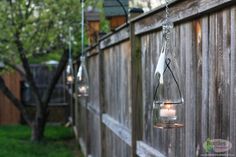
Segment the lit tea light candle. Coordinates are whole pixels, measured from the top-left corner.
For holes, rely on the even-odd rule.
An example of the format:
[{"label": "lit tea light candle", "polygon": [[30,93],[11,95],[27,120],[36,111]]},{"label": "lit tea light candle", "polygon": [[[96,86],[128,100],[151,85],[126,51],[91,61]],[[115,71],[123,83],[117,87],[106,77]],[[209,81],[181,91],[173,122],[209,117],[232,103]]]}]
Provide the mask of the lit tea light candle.
[{"label": "lit tea light candle", "polygon": [[83,94],[87,94],[87,86],[83,86],[79,87],[79,93]]},{"label": "lit tea light candle", "polygon": [[73,76],[69,75],[68,77],[67,75],[67,81],[68,83],[72,83],[74,79],[73,80]]},{"label": "lit tea light candle", "polygon": [[160,117],[165,118],[176,119],[176,107],[172,104],[170,103],[172,102],[165,102],[168,104],[165,104],[165,103],[161,105],[160,112]]}]

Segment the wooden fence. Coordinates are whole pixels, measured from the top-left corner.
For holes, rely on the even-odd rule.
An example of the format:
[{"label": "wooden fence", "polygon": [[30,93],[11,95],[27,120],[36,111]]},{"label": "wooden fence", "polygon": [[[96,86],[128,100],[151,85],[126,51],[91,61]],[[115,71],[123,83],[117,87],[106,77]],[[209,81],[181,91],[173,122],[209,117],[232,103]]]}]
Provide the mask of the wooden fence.
[{"label": "wooden fence", "polygon": [[174,32],[171,40],[173,50],[171,54],[177,64],[173,67],[176,74],[185,99],[184,108],[184,112],[181,117],[184,121],[185,127],[181,129],[164,130],[156,129],[152,125],[151,107],[153,99],[153,81],[154,69],[157,62],[161,46],[161,26],[166,12],[162,6],[151,12],[137,17],[129,21],[129,25],[122,26],[114,32],[101,39],[98,44],[89,49],[87,53],[90,84],[90,96],[86,103],[80,100],[76,107],[76,125],[78,130],[79,140],[83,150],[86,156],[99,157],[128,157],[132,156],[149,157],[191,157],[200,156],[206,153],[203,148],[203,143],[207,138],[214,139],[222,139],[229,140],[232,144],[232,149],[226,153],[236,156],[236,46],[236,0],[182,0],[175,1],[170,5],[171,19],[174,23]]},{"label": "wooden fence", "polygon": [[[65,72],[63,72],[63,73],[54,89],[52,96],[49,103],[49,109],[48,109],[50,113],[48,118],[48,122],[51,123],[56,123],[67,122],[69,117],[73,116],[70,111],[70,109],[72,106],[70,101],[70,97],[67,89],[65,77]],[[43,64],[31,64],[30,67],[34,77],[36,85],[39,90],[40,95],[43,95],[47,89],[49,84],[52,79],[53,75],[53,73],[55,73],[57,66],[57,64],[47,64],[49,65]],[[27,83],[25,80],[22,84],[21,96],[21,100],[26,106],[29,113],[33,116],[35,113],[35,106],[37,102],[36,101],[31,90],[31,88]]]},{"label": "wooden fence", "polygon": [[[35,80],[35,82],[39,90],[40,95],[44,95],[43,94],[47,89],[49,84],[52,79],[53,75],[55,72],[57,65],[58,64],[54,65],[34,64],[31,64],[30,67],[33,74],[33,76]],[[66,85],[65,78],[65,71],[60,78],[53,92],[52,98],[51,98],[50,102],[50,106],[66,106],[67,104],[67,97],[66,99],[67,92],[65,86]],[[30,87],[27,83],[25,80],[24,85],[22,88],[22,100],[25,105],[35,105],[36,103],[36,101],[33,95]]]},{"label": "wooden fence", "polygon": [[[21,116],[19,111],[11,102],[1,91],[0,94],[0,124],[16,124],[20,123],[21,119]],[[20,98],[20,82],[21,78],[19,74],[15,72],[11,72],[11,73],[4,74],[3,78],[7,86],[13,93],[19,100]]]}]

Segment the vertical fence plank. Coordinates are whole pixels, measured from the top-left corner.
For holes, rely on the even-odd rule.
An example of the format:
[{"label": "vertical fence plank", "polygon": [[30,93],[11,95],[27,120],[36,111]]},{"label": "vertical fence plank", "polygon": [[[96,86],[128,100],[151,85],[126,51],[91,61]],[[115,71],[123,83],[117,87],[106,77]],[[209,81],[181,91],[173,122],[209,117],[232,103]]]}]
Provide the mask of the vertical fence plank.
[{"label": "vertical fence plank", "polygon": [[100,153],[100,157],[107,157],[106,154],[106,141],[105,126],[102,122],[102,116],[104,112],[105,114],[105,95],[104,91],[105,87],[104,80],[104,74],[106,71],[105,72],[104,61],[104,54],[100,48],[100,43],[99,45],[99,80],[100,86],[99,91],[100,113],[99,121],[100,125],[100,143],[101,147]]},{"label": "vertical fence plank", "polygon": [[[151,81],[151,90],[150,101],[154,100],[153,99],[154,92],[153,91],[154,83],[155,77],[154,79],[154,74],[157,62],[158,62],[158,57],[159,57],[162,46],[161,37],[161,33],[159,32],[155,32],[155,34],[150,35],[151,37],[148,42],[152,43],[151,47],[153,47],[149,50],[151,50],[151,75],[149,76]],[[152,120],[151,122],[152,118],[151,116],[149,123],[150,127],[151,127],[150,132],[150,137],[152,141],[152,146],[155,148],[159,148],[159,151],[162,151],[162,145],[163,141],[165,141],[164,137],[160,134],[164,131],[153,127],[153,123]],[[149,110],[147,114],[149,114],[152,116],[151,111],[152,113],[151,108],[152,102],[149,103],[151,104],[145,104],[149,106]]]},{"label": "vertical fence plank", "polygon": [[193,31],[193,27],[192,22],[188,22],[190,23],[185,24],[186,36],[186,84],[186,88],[185,109],[185,156],[193,156],[195,153],[195,144],[196,138],[195,140],[196,130],[196,118],[195,120],[196,112],[196,62],[196,53],[194,47],[195,41]]},{"label": "vertical fence plank", "polygon": [[200,150],[199,154],[202,153],[203,153],[202,143],[207,139],[208,135],[208,126],[209,128],[208,121],[209,123],[208,118],[209,107],[208,109],[209,101],[209,19],[208,17],[204,17],[202,20],[202,61],[202,93],[201,116],[201,128],[200,133],[201,131],[201,137]]},{"label": "vertical fence plank", "polygon": [[[21,120],[20,112],[4,94],[5,93],[0,92],[0,124],[19,124]],[[20,99],[20,80],[21,78],[19,74],[15,72],[11,72],[3,75],[3,78],[7,87],[9,88],[16,97],[16,98]]]},{"label": "vertical fence plank", "polygon": [[199,156],[200,147],[202,147],[201,136],[201,134],[197,134],[201,132],[201,120],[202,102],[202,24],[201,26],[202,20],[200,19],[198,19],[194,21],[194,34],[193,38],[195,39],[194,42],[194,48],[196,52],[195,56],[196,60],[195,66],[196,70],[196,105],[196,111],[195,116],[196,114],[195,121],[196,121],[195,126],[196,127],[195,130],[196,131],[195,138],[196,138],[195,147],[196,156]]},{"label": "vertical fence plank", "polygon": [[220,12],[216,14],[216,18],[214,22],[215,28],[216,38],[216,43],[214,43],[215,49],[217,51],[213,52],[215,56],[215,65],[216,71],[213,72],[216,77],[214,78],[216,82],[215,87],[215,99],[215,104],[213,104],[216,112],[215,115],[215,122],[216,122],[215,126],[216,128],[214,138],[223,138],[221,137],[222,131],[222,111],[224,103],[223,101],[224,99],[222,94],[223,86],[224,83],[222,79],[222,75],[224,75],[224,72],[222,72],[223,62],[223,47],[222,43],[223,33],[222,34],[223,27],[222,16],[222,12]]},{"label": "vertical fence plank", "polygon": [[[186,82],[185,84],[186,76],[186,45],[187,41],[185,27],[184,25],[180,25],[180,54],[179,52],[180,58],[180,71],[181,75],[180,88],[183,94],[184,99],[186,99]],[[180,132],[182,139],[180,139],[180,144],[182,144],[182,149],[180,149],[180,155],[184,155],[185,153],[185,135],[185,129],[181,129]],[[184,113],[183,112],[181,119],[183,122],[184,120],[184,124],[186,127],[185,117],[185,113]],[[186,105],[186,103],[185,102],[183,105],[184,110],[183,111],[185,112]],[[186,102],[186,100],[184,101]]]},{"label": "vertical fence plank", "polygon": [[223,52],[221,59],[222,57],[221,75],[221,85],[222,91],[221,89],[222,105],[222,110],[221,108],[222,116],[221,123],[222,125],[221,138],[227,140],[229,140],[229,133],[230,127],[229,129],[230,113],[229,107],[230,105],[230,67],[231,69],[230,60],[230,36],[231,32],[230,31],[230,27],[231,23],[230,18],[230,11],[231,10],[227,9],[222,12],[223,16],[222,14],[222,31],[221,29],[222,37],[222,54]]},{"label": "vertical fence plank", "polygon": [[150,137],[150,129],[152,128],[151,119],[151,115],[150,104],[152,104],[151,99],[151,95],[153,95],[149,92],[152,91],[150,83],[151,69],[149,65],[150,65],[150,61],[149,57],[150,51],[150,36],[144,36],[146,37],[142,37],[143,48],[142,49],[142,62],[143,76],[142,80],[143,80],[142,84],[143,90],[143,99],[144,117],[144,122],[143,126],[144,134],[144,141],[147,142],[151,140]]},{"label": "vertical fence plank", "polygon": [[131,98],[131,106],[132,114],[131,112],[132,118],[132,127],[131,131],[132,137],[132,157],[138,156],[136,154],[136,143],[137,141],[142,139],[142,125],[143,127],[142,120],[142,73],[142,69],[141,60],[142,56],[141,49],[141,41],[140,37],[135,35],[135,31],[133,22],[130,25],[130,30],[131,50]]},{"label": "vertical fence plank", "polygon": [[216,102],[216,90],[215,86],[216,82],[216,77],[215,73],[216,69],[216,46],[215,48],[216,40],[216,21],[216,14],[214,14],[209,17],[209,29],[210,27],[209,34],[209,110],[208,114],[209,118],[208,122],[209,130],[209,138],[215,138],[216,126],[216,110],[215,106]]},{"label": "vertical fence plank", "polygon": [[232,146],[231,153],[235,155],[236,155],[236,130],[236,104],[235,106],[236,98],[236,60],[236,22],[236,7],[233,7],[231,10],[231,63],[230,61],[231,66],[231,70],[230,87],[231,87],[230,92],[230,141],[232,142]]}]

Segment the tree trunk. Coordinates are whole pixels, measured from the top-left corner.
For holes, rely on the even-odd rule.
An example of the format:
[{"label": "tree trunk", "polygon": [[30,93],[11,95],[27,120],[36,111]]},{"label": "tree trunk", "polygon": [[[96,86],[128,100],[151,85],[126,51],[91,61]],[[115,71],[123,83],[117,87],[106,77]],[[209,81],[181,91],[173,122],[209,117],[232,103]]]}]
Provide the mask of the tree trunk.
[{"label": "tree trunk", "polygon": [[44,116],[40,117],[36,117],[34,123],[33,121],[32,130],[31,140],[34,141],[38,142],[42,140],[44,136],[44,132],[46,123],[46,117]]}]

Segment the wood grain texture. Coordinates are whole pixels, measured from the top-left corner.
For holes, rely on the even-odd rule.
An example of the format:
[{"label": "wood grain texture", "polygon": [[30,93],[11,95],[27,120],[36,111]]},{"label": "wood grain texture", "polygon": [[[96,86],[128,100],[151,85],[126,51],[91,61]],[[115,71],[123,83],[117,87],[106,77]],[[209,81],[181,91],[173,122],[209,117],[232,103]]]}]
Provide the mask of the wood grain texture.
[{"label": "wood grain texture", "polygon": [[93,87],[98,90],[95,90],[92,88],[89,91],[89,98],[88,103],[90,106],[90,108],[94,108],[94,110],[100,112],[100,105],[99,107],[100,99],[99,90],[100,86],[99,65],[99,55],[97,54],[88,59],[88,68],[89,82],[89,86],[91,87]]},{"label": "wood grain texture", "polygon": [[192,22],[190,22],[184,25],[184,26],[186,33],[186,37],[185,35],[186,41],[186,76],[185,80],[186,86],[185,84],[186,89],[185,106],[185,156],[193,156],[195,153],[196,147],[195,149],[196,136],[195,138],[196,132],[196,93],[196,87],[197,83],[196,74],[196,59],[195,42],[195,38],[193,32],[193,27]]},{"label": "wood grain texture", "polygon": [[222,35],[222,40],[221,38],[222,46],[222,52],[221,60],[220,60],[222,63],[220,69],[220,78],[222,83],[220,83],[221,85],[221,93],[220,93],[222,101],[221,108],[221,112],[222,117],[221,122],[222,126],[221,134],[221,138],[229,140],[229,133],[230,127],[229,129],[230,113],[229,107],[230,105],[230,77],[231,73],[230,71],[231,67],[230,63],[231,59],[230,60],[231,55],[230,38],[231,34],[230,25],[231,27],[230,14],[230,10],[227,9],[222,12],[222,29],[220,27],[220,30],[225,30],[220,32],[223,34]]},{"label": "wood grain texture", "polygon": [[88,154],[94,157],[102,157],[102,129],[102,125],[100,117],[101,113],[100,108],[101,108],[100,103],[101,103],[100,98],[100,57],[100,51],[98,45],[92,48],[90,50],[88,62],[88,72],[90,80],[89,82],[91,89],[90,87],[89,94],[89,99],[87,105],[87,110],[90,112],[87,112],[87,119],[88,117],[87,124],[88,148],[89,151]]},{"label": "wood grain texture", "polygon": [[91,151],[88,153],[94,157],[101,157],[101,138],[100,134],[101,130],[101,125],[99,121],[100,120],[98,115],[94,114],[92,113],[94,112],[90,112],[89,114],[88,112],[88,123],[89,121],[88,125],[89,139],[89,148],[90,146],[89,150]]},{"label": "wood grain texture", "polygon": [[216,101],[216,91],[215,87],[216,81],[216,77],[215,73],[216,69],[216,46],[215,48],[216,40],[216,25],[215,27],[216,14],[212,15],[211,14],[209,21],[210,26],[208,27],[210,28],[209,33],[209,42],[210,40],[209,47],[210,45],[209,50],[209,114],[208,112],[209,119],[209,123],[208,121],[209,127],[209,138],[215,138],[216,124],[216,117],[215,119],[216,113],[216,107],[215,109]]},{"label": "wood grain texture", "polygon": [[102,50],[116,44],[119,44],[120,42],[124,42],[123,41],[128,39],[129,37],[129,27],[125,27],[120,30],[109,36],[100,42],[100,47]]},{"label": "wood grain texture", "polygon": [[[103,71],[103,97],[103,112],[109,116],[122,126],[126,128],[128,132],[131,132],[131,111],[132,113],[131,106],[131,56],[130,41],[126,41],[114,46],[104,49],[102,53]],[[114,130],[111,131],[107,125],[105,125],[105,131],[104,135],[107,148],[111,145],[117,146],[112,151],[106,149],[104,156],[125,156],[130,156],[131,145],[131,133],[130,135],[130,139],[125,139],[130,141],[121,141],[125,138],[120,139],[118,133],[115,133]],[[127,150],[124,152],[121,150]],[[114,132],[113,134],[110,132]],[[125,147],[130,146],[127,148]]]},{"label": "wood grain texture", "polygon": [[137,154],[141,157],[165,157],[165,156],[155,149],[144,143],[140,141],[137,141]]},{"label": "wood grain texture", "polygon": [[[128,157],[137,155],[147,157],[157,156],[180,157],[194,157],[206,153],[202,145],[207,139],[221,138],[232,142],[233,146],[229,153],[236,154],[236,115],[236,109],[235,105],[236,91],[236,10],[235,1],[231,0],[182,0],[171,5],[171,9],[175,25],[171,39],[171,51],[166,55],[172,59],[171,67],[178,81],[185,101],[182,107],[182,112],[178,117],[180,121],[184,122],[185,128],[180,129],[164,130],[154,128],[152,120],[152,111],[154,80],[154,72],[159,56],[162,44],[162,33],[159,28],[162,22],[163,10],[151,13],[140,19],[135,19],[129,28],[123,27],[113,34],[109,35],[101,40],[99,46],[101,49],[99,53],[95,53],[95,49],[89,49],[88,58],[89,61],[91,85],[95,91],[90,91],[89,110],[88,114],[82,106],[80,111],[81,123],[80,129],[82,137],[86,134],[87,130],[91,135],[96,130],[99,132],[89,136],[89,152],[92,156],[96,156],[96,153],[101,153],[100,157]],[[166,85],[164,92],[175,99],[178,96],[170,74],[167,71],[165,81]],[[126,36],[131,33],[132,41]],[[86,113],[89,118],[85,121]],[[85,130],[87,124],[89,129]]]},{"label": "wood grain texture", "polygon": [[[225,7],[236,3],[236,1],[232,0],[192,0],[190,1],[186,0],[182,0],[184,1],[180,1],[170,8],[171,12],[171,15],[170,20],[175,23],[177,22],[180,23],[180,22],[195,18],[205,13],[212,12],[218,9],[222,9],[223,5]],[[141,20],[136,20],[135,27],[135,34],[138,35],[159,29],[161,28],[162,24],[165,14],[164,10],[157,10],[157,12],[146,18],[140,19]]]},{"label": "wood grain texture", "polygon": [[131,134],[128,128],[127,128],[109,116],[110,115],[104,114],[102,120],[103,122],[106,126],[108,128],[116,135],[123,141],[127,144],[131,146]]},{"label": "wood grain texture", "polygon": [[[141,38],[137,36],[135,36],[134,31],[134,25],[132,22],[130,25],[130,32],[131,50],[131,81],[131,91],[130,95],[131,99],[131,119],[132,117],[131,124],[131,128],[132,144],[131,142],[132,148],[132,152],[131,157],[136,157],[136,141],[140,140],[142,139],[143,125],[143,120],[142,115],[143,111],[142,104],[142,70],[141,59],[142,55],[141,50]],[[134,16],[136,15],[132,15],[130,16]]]},{"label": "wood grain texture", "polygon": [[231,68],[230,87],[230,122],[230,141],[231,141],[233,146],[230,152],[235,155],[236,153],[236,131],[235,133],[236,127],[236,104],[235,106],[236,98],[236,29],[235,31],[236,25],[236,7],[233,7],[231,10],[231,38],[230,38],[231,40],[230,45],[231,43],[230,49],[231,47],[231,63],[230,61]]},{"label": "wood grain texture", "polygon": [[[104,72],[105,100],[106,112],[110,115],[116,120],[128,128],[131,128],[131,99],[130,101],[131,83],[130,77],[131,73],[131,64],[130,59],[131,55],[130,46],[130,42],[125,42],[120,45],[109,49],[104,50],[104,62],[105,74]],[[112,53],[115,52],[117,53]]]},{"label": "wood grain texture", "polygon": [[[1,92],[0,93],[0,124],[19,124],[21,120],[21,115],[19,111],[5,95]],[[15,72],[11,72],[11,73],[4,74],[3,78],[7,87],[9,88],[16,97],[16,98],[20,99],[20,87],[21,89],[20,82],[21,78],[19,74]]]},{"label": "wood grain texture", "polygon": [[199,154],[204,152],[203,147],[201,147],[201,145],[208,137],[209,123],[208,119],[209,105],[209,67],[209,25],[208,21],[209,19],[208,17],[204,17],[202,20],[201,26],[202,28],[202,86],[202,96],[201,112],[199,116],[202,118],[200,118],[201,124],[201,141],[202,142],[198,143],[200,149]]}]

